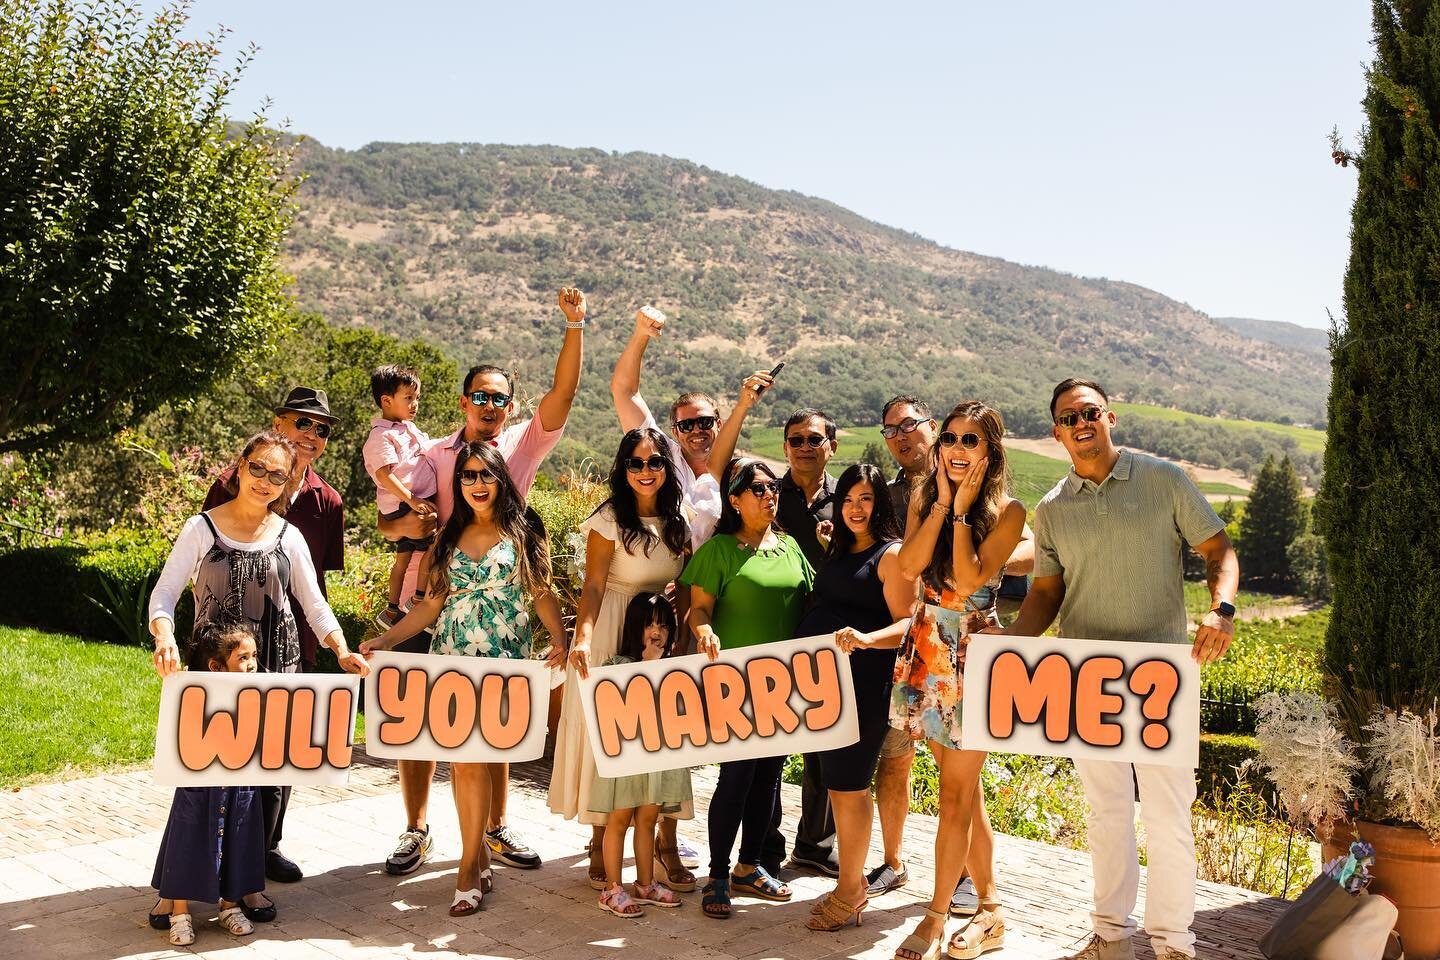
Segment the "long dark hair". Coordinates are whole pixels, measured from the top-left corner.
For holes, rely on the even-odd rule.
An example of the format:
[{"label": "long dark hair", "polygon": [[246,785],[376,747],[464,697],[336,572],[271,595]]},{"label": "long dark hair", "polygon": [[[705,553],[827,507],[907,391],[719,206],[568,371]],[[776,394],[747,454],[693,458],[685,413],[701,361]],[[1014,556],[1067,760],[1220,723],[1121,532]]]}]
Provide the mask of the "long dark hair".
[{"label": "long dark hair", "polygon": [[[683,554],[690,540],[689,528],[682,511],[682,492],[676,468],[665,437],[657,429],[641,427],[626,432],[620,442],[609,477],[610,495],[594,512],[610,507],[621,532],[624,549],[632,554],[639,543],[648,558],[653,547],[662,542],[675,555]],[[648,439],[664,462],[665,479],[657,491],[656,504],[662,532],[658,535],[640,521],[636,493],[628,482],[624,461],[632,456],[640,443]]]},{"label": "long dark hair", "polygon": [[861,483],[869,483],[875,496],[868,524],[869,533],[878,542],[901,540],[902,533],[884,475],[880,469],[868,463],[857,463],[844,470],[838,479],[832,502],[834,517],[831,541],[826,553],[826,561],[844,555],[853,549],[856,541],[853,533],[840,515],[846,497],[854,487]]},{"label": "long dark hair", "polygon": [[773,470],[761,460],[748,458],[733,458],[721,477],[722,496],[721,500],[722,511],[714,532],[724,534],[733,534],[743,528],[743,521],[738,511],[733,505],[730,498],[754,482],[756,473],[762,471],[772,480],[778,480]]},{"label": "long dark hair", "polygon": [[638,661],[642,659],[645,649],[644,630],[652,624],[657,623],[668,628],[668,639],[661,657],[670,657],[677,639],[677,620],[671,603],[663,596],[648,592],[640,592],[632,598],[626,608],[618,651],[619,655]]},{"label": "long dark hair", "polygon": [[469,460],[478,459],[497,479],[494,513],[494,521],[502,540],[510,540],[516,547],[518,573],[524,589],[531,595],[542,595],[551,591],[551,564],[545,528],[538,514],[528,508],[512,479],[504,459],[496,448],[485,442],[471,442],[458,452],[452,481],[454,507],[436,542],[431,569],[431,590],[440,596],[449,592],[448,567],[463,530],[474,520],[475,514],[461,482],[461,474]]},{"label": "long dark hair", "polygon": [[271,447],[279,448],[289,461],[287,472],[290,478],[275,499],[267,505],[270,511],[283,516],[291,505],[291,494],[297,489],[300,478],[296,476],[297,452],[293,443],[283,435],[273,430],[265,430],[250,437],[236,459],[233,472],[223,484],[224,489],[233,497],[238,496],[242,471],[247,469],[245,461],[255,454]]},{"label": "long dark hair", "polygon": [[[974,546],[978,549],[998,521],[1009,484],[1008,463],[1003,445],[1004,423],[1000,413],[982,401],[974,400],[958,403],[942,421],[939,432],[945,432],[954,420],[974,420],[979,426],[986,448],[983,452],[978,449],[969,454],[969,458],[988,457],[987,471],[976,499],[969,512],[969,523]],[[953,580],[953,531],[955,524],[946,522],[942,527],[930,562],[925,571],[925,577],[932,587],[941,587]],[[929,455],[930,471],[918,488],[920,517],[924,517],[938,499],[937,471],[941,469],[942,447],[937,436]]]}]

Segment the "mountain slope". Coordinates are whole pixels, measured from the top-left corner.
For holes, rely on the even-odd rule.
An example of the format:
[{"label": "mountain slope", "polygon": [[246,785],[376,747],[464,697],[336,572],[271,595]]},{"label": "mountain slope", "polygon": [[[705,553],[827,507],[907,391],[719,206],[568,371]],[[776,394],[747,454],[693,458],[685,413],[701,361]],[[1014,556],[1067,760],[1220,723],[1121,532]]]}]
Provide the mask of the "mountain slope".
[{"label": "mountain slope", "polygon": [[1247,337],[1265,342],[1328,356],[1329,348],[1329,331],[1281,321],[1270,321],[1246,318],[1216,317],[1215,321]]},{"label": "mountain slope", "polygon": [[790,362],[764,407],[772,419],[802,404],[821,406],[842,422],[871,422],[884,399],[897,392],[917,392],[941,407],[972,395],[997,402],[1012,429],[1032,433],[1045,429],[1050,386],[1065,375],[1095,376],[1122,398],[1213,414],[1315,421],[1323,416],[1329,366],[1315,354],[1247,337],[1176,301],[1132,284],[1081,278],[945,248],[910,233],[875,224],[829,202],[766,188],[683,161],[659,156],[557,148],[443,144],[373,144],[356,151],[333,150],[305,143],[299,161],[309,174],[288,253],[301,304],[340,324],[360,324],[441,344],[461,362],[515,362],[536,393],[548,380],[561,333],[554,289],[572,282],[588,291],[594,319],[572,436],[594,441],[614,430],[605,383],[638,306],[653,301],[674,319],[647,357],[646,393],[661,402],[685,387],[731,395],[743,373],[785,357]]}]

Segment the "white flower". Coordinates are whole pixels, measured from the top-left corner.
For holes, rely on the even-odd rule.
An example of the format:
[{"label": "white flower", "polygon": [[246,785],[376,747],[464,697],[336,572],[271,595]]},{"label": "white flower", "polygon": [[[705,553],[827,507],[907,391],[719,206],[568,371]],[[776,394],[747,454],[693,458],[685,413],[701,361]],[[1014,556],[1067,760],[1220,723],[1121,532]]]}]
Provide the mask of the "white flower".
[{"label": "white flower", "polygon": [[566,568],[567,574],[573,583],[580,584],[584,577],[586,548],[588,541],[588,536],[577,530],[571,532],[567,537],[566,543],[570,550],[570,555]]},{"label": "white flower", "polygon": [[1284,694],[1271,692],[1256,700],[1258,764],[1276,786],[1291,822],[1311,826],[1321,838],[1328,837],[1334,822],[1346,819],[1346,804],[1354,792],[1353,776],[1360,764],[1354,745],[1341,734],[1336,724],[1336,709],[1316,694],[1303,692]]}]

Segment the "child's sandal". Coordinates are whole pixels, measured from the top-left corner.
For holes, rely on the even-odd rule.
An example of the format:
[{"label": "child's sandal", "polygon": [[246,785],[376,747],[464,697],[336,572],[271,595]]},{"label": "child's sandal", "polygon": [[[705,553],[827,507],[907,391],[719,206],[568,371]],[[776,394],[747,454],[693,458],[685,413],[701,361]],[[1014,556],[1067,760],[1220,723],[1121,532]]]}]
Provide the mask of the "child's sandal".
[{"label": "child's sandal", "polygon": [[195,938],[191,914],[171,914],[169,921],[169,944],[176,946],[188,946],[193,944]]},{"label": "child's sandal", "polygon": [[219,922],[231,934],[235,936],[242,936],[251,934],[254,930],[253,924],[244,914],[238,905],[220,910],[217,918]]},{"label": "child's sandal", "polygon": [[776,902],[789,902],[792,897],[792,892],[787,885],[782,883],[769,874],[763,866],[757,865],[746,875],[732,874],[731,884],[737,892]]},{"label": "child's sandal", "polygon": [[703,913],[708,917],[719,919],[729,919],[732,915],[732,905],[729,893],[729,884],[728,880],[712,878],[704,888],[701,905]]},{"label": "child's sandal", "polygon": [[669,908],[681,907],[682,902],[678,896],[657,881],[653,881],[647,886],[636,883],[632,885],[632,892],[633,898],[637,903]]},{"label": "child's sandal", "polygon": [[601,893],[597,903],[600,908],[622,918],[632,919],[642,916],[644,912],[642,907],[631,898],[621,885],[618,883]]}]

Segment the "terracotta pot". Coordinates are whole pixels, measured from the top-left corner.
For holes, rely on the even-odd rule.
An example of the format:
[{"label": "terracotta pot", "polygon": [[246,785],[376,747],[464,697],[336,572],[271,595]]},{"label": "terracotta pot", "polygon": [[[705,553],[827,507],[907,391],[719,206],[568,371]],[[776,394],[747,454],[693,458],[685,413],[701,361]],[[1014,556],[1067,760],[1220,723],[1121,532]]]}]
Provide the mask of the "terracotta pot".
[{"label": "terracotta pot", "polygon": [[1337,825],[1331,839],[1322,845],[1324,861],[1346,854],[1355,834],[1373,846],[1376,852],[1375,875],[1368,892],[1386,896],[1397,905],[1400,913],[1396,928],[1402,939],[1407,960],[1435,960],[1440,957],[1440,844],[1432,843],[1424,832],[1416,828],[1395,827],[1364,821]]}]

